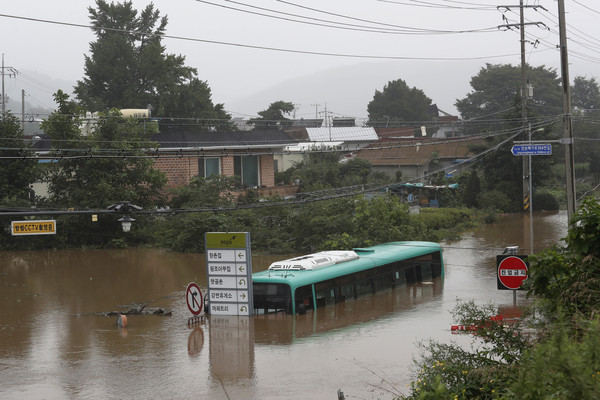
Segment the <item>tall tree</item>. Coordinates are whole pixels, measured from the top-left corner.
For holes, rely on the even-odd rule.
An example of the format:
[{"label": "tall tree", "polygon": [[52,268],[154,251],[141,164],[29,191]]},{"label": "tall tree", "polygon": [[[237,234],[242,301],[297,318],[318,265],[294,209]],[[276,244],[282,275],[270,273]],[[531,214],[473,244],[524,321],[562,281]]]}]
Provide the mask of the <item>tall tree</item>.
[{"label": "tall tree", "polygon": [[[457,100],[455,104],[462,117],[466,120],[484,117],[497,118],[508,110],[519,106],[521,98],[521,68],[508,64],[488,64],[481,68],[478,74],[472,77],[470,83],[473,90],[462,99]],[[535,115],[555,115],[562,110],[562,100],[561,81],[555,70],[544,66],[533,67],[527,66],[527,77],[529,84],[533,86],[534,92],[533,98],[528,100],[527,104]]]},{"label": "tall tree", "polygon": [[473,170],[470,174],[465,188],[462,196],[462,200],[464,204],[468,207],[478,207],[478,202],[477,198],[481,190],[481,186],[479,178],[477,171]]},{"label": "tall tree", "polygon": [[30,186],[36,179],[38,175],[37,163],[35,160],[24,158],[28,154],[27,149],[29,146],[24,140],[23,133],[19,127],[19,123],[16,117],[9,113],[0,115],[0,155],[0,205],[5,206],[18,206],[29,205],[31,200],[30,195]]},{"label": "tall tree", "polygon": [[586,114],[598,113],[600,109],[600,88],[597,81],[593,77],[589,79],[580,76],[574,77],[573,85],[571,89],[573,107],[580,111],[581,113]]},{"label": "tall tree", "polygon": [[253,125],[255,130],[272,130],[285,128],[291,126],[291,120],[285,116],[293,112],[294,108],[293,103],[280,100],[270,104],[268,108],[257,113],[261,117],[250,119],[247,124]]},{"label": "tall tree", "polygon": [[429,111],[432,101],[422,90],[415,87],[410,88],[402,78],[397,80],[388,82],[384,87],[382,91],[376,90],[372,101],[368,104],[367,108],[369,119],[369,124],[373,126],[398,126],[416,122],[429,121],[433,118]]},{"label": "tall tree", "polygon": [[[93,157],[87,158],[65,158],[49,166],[46,172],[49,186],[50,201],[58,205],[80,208],[104,208],[121,201],[130,201],[138,206],[147,207],[161,203],[161,190],[166,182],[165,174],[153,168],[153,161],[147,158],[127,157]],[[64,93],[60,91],[54,96],[59,107],[42,124],[42,129],[55,141],[60,141],[62,147],[67,145],[72,149],[86,149],[91,153],[100,149],[110,156],[122,150],[132,153],[138,150],[156,147],[156,144],[150,141],[142,126],[135,121],[122,119],[118,110],[113,110],[99,118],[94,131],[88,136],[82,136],[79,130],[81,109]]]},{"label": "tall tree", "polygon": [[168,54],[162,43],[168,20],[166,16],[161,16],[151,3],[139,13],[133,8],[131,0],[120,3],[109,3],[104,0],[96,0],[96,8],[88,7],[92,27],[97,41],[90,43],[90,55],[85,55],[85,77],[78,81],[74,91],[77,98],[86,109],[93,111],[105,111],[111,108],[143,108],[152,107],[153,115],[164,118],[170,123],[170,119],[190,118],[195,121],[196,128],[204,128],[214,130],[231,129],[230,115],[226,113],[222,104],[214,105],[211,98],[211,92],[207,83],[198,79],[196,69],[185,65],[185,56]]}]

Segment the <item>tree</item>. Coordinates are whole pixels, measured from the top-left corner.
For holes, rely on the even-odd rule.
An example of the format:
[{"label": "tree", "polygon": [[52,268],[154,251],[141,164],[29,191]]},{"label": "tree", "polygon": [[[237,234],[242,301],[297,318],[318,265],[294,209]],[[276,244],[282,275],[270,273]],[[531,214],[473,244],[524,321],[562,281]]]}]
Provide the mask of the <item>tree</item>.
[{"label": "tree", "polygon": [[291,126],[291,121],[286,116],[293,112],[294,108],[293,103],[280,100],[270,104],[268,108],[265,110],[258,112],[259,118],[253,118],[248,121],[247,124],[253,125],[255,130],[273,130],[285,128]]},{"label": "tree", "polygon": [[[488,131],[522,133],[517,139],[527,140],[527,131],[523,125],[521,105],[521,68],[507,64],[499,65],[486,64],[471,80],[472,91],[464,98],[456,101],[456,105],[465,121],[464,132],[477,134]],[[507,135],[488,137],[484,146],[473,146],[472,151],[477,154],[489,149],[497,149],[482,159],[480,170],[482,177],[482,193],[479,199],[479,206],[501,209],[506,212],[521,210],[523,175],[522,159],[511,154],[510,149],[513,143],[507,140]],[[527,66],[528,81],[534,88],[534,97],[527,100],[528,121],[532,122],[544,115],[556,116],[562,109],[562,96],[561,81],[554,69]],[[550,168],[551,164],[558,162],[557,157],[537,157],[532,160],[534,186],[554,178],[555,169]],[[551,129],[547,129],[542,133],[536,133],[535,139],[554,139]]]},{"label": "tree", "polygon": [[571,89],[573,107],[585,114],[597,113],[600,108],[600,88],[594,77],[587,79],[583,77],[579,76],[574,78],[573,85]]},{"label": "tree", "polygon": [[29,205],[32,199],[30,197],[30,185],[36,180],[38,173],[37,164],[36,160],[30,159],[26,159],[25,156],[30,155],[28,151],[29,145],[25,143],[23,133],[20,128],[17,118],[9,113],[5,113],[4,115],[0,115],[0,147],[5,148],[0,151],[0,205],[5,206],[18,206]]},{"label": "tree", "polygon": [[[80,208],[105,208],[117,202],[126,200],[143,207],[147,207],[162,203],[161,191],[167,180],[163,173],[153,168],[153,161],[147,158],[123,157],[92,157],[86,158],[63,159],[49,166],[46,175],[49,186],[50,200],[54,203],[64,206]],[[122,118],[118,110],[113,110],[99,118],[94,132],[88,137],[82,136],[79,131],[81,108],[65,94],[60,91],[54,95],[59,108],[42,123],[42,129],[55,141],[74,149],[85,149],[90,152],[101,149],[106,153],[114,155],[118,151],[133,152],[155,147],[154,143],[150,141],[142,125],[135,121]]]},{"label": "tree", "polygon": [[[457,100],[455,104],[463,119],[467,120],[484,117],[497,118],[510,109],[520,106],[521,94],[521,67],[508,64],[488,64],[482,67],[477,75],[472,77],[470,83],[473,90],[464,98]],[[534,89],[533,98],[527,100],[528,107],[537,115],[556,114],[562,110],[562,98],[561,81],[557,74],[555,69],[550,69],[543,66],[533,67],[527,65],[527,79]]]},{"label": "tree", "polygon": [[468,207],[478,207],[478,202],[477,198],[481,190],[481,186],[480,182],[479,177],[476,171],[472,171],[469,176],[462,198],[464,204]]},{"label": "tree", "polygon": [[373,126],[383,127],[390,126],[390,127],[397,126],[411,122],[413,123],[432,120],[429,109],[433,101],[426,96],[424,92],[416,87],[410,88],[403,79],[399,79],[394,81],[389,81],[384,87],[382,91],[376,90],[372,101],[368,104],[367,108],[369,116],[369,124]]},{"label": "tree", "polygon": [[163,123],[173,123],[172,118],[189,118],[203,121],[195,124],[195,129],[231,129],[230,116],[225,112],[222,104],[214,105],[211,99],[211,92],[207,83],[197,78],[197,69],[185,66],[185,56],[166,54],[162,41],[168,21],[166,16],[161,16],[152,3],[139,13],[133,8],[131,0],[120,3],[108,3],[104,0],[96,0],[96,8],[88,7],[92,27],[97,41],[90,43],[90,55],[85,55],[85,77],[77,83],[74,92],[81,105],[91,111],[105,111],[111,108],[152,108],[155,116],[166,118]]}]

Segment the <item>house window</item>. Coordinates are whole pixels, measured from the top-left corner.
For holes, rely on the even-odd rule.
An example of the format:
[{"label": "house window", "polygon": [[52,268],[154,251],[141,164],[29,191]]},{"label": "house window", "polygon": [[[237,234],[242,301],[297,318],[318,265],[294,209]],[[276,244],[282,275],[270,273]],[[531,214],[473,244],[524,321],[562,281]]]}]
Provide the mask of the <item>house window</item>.
[{"label": "house window", "polygon": [[259,167],[258,156],[234,156],[234,174],[241,177],[242,183],[248,187],[259,187]]},{"label": "house window", "polygon": [[220,175],[220,159],[217,157],[213,157],[209,158],[198,158],[198,176],[206,178],[216,175]]},{"label": "house window", "polygon": [[280,160],[274,159],[274,172],[279,172],[278,161]]}]

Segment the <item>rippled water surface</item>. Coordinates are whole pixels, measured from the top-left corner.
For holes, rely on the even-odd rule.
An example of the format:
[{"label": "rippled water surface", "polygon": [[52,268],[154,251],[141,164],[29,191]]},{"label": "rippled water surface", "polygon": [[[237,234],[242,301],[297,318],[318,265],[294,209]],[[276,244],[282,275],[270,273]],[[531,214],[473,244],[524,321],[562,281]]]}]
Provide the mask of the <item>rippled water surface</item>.
[{"label": "rippled water surface", "polygon": [[[0,252],[0,399],[135,399],[335,399],[340,388],[348,399],[391,399],[393,393],[406,392],[413,357],[418,354],[417,341],[431,338],[444,341],[468,339],[450,334],[451,311],[458,298],[495,303],[505,310],[512,307],[512,292],[496,290],[496,256],[507,245],[518,245],[528,253],[530,245],[528,216],[515,215],[465,234],[461,240],[443,244],[447,275],[444,279],[398,288],[297,316],[275,315],[248,317],[208,317],[205,322],[194,327],[187,327],[189,313],[185,300],[185,287],[191,280],[206,288],[206,270],[204,254],[182,254],[143,249],[18,252]],[[566,233],[566,214],[534,215],[534,249],[538,251],[558,242]],[[171,309],[172,315],[129,316],[126,328],[117,327],[115,316],[105,316],[109,312],[142,306],[149,310]],[[266,268],[271,262],[287,256],[252,257],[255,271]],[[523,302],[525,297],[519,292],[518,301]]]}]

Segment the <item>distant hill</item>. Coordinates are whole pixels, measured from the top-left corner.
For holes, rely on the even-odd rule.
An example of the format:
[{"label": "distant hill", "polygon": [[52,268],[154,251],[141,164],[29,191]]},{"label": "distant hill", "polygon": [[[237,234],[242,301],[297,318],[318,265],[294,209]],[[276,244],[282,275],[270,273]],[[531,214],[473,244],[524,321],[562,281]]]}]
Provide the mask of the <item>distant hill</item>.
[{"label": "distant hill", "polygon": [[33,116],[35,117],[50,113],[55,107],[53,96],[59,89],[71,95],[75,83],[61,79],[53,78],[46,74],[30,70],[19,69],[19,73],[15,77],[5,78],[5,92],[8,97],[7,110],[20,117],[22,108],[22,91],[25,90],[25,112],[29,117]]},{"label": "distant hill", "polygon": [[327,111],[334,113],[333,116],[351,116],[359,119],[367,117],[367,105],[372,100],[376,90],[382,90],[385,84],[396,79],[404,79],[409,86],[420,89],[437,104],[439,108],[451,114],[458,114],[454,105],[456,99],[464,97],[471,90],[469,82],[472,76],[476,75],[483,64],[479,62],[435,62],[401,61],[395,62],[365,63],[332,69],[288,80],[272,86],[262,91],[225,102],[225,108],[240,113],[252,115],[267,108],[274,101],[282,100],[299,104],[296,118],[315,118],[315,111],[322,112],[327,104]]}]

